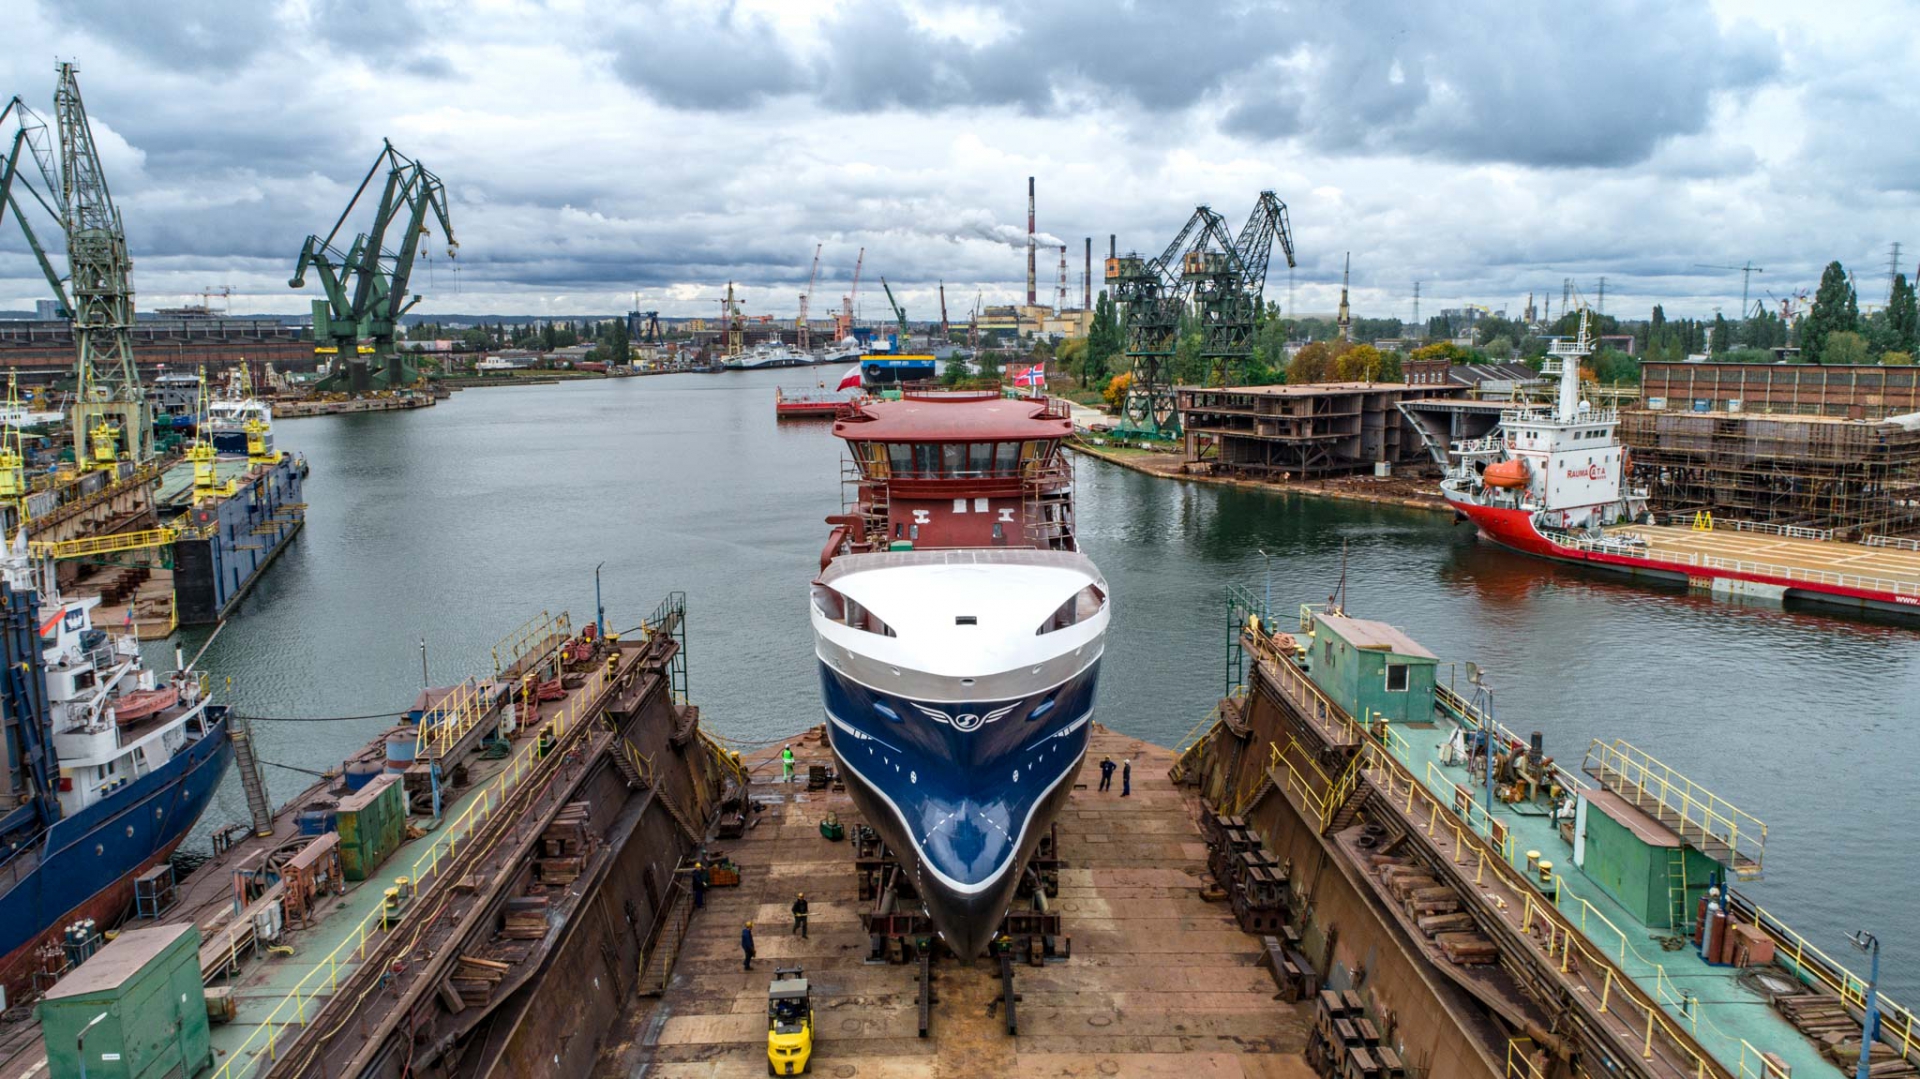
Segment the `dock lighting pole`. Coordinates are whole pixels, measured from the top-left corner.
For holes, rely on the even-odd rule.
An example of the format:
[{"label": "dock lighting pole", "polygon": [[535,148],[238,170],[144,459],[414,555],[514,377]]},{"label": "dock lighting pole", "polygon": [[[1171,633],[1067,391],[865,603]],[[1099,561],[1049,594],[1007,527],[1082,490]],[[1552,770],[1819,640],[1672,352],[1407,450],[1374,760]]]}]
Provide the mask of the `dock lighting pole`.
[{"label": "dock lighting pole", "polygon": [[108,1016],[108,1012],[103,1012],[97,1015],[82,1028],[76,1038],[76,1055],[79,1061],[79,1071],[80,1079],[86,1079],[87,1071],[84,1050],[84,1042],[91,1029],[105,1020]]},{"label": "dock lighting pole", "polygon": [[420,640],[420,648],[423,690],[430,689],[430,684],[428,669],[428,651],[426,638],[422,636]]},{"label": "dock lighting pole", "polygon": [[595,566],[596,612],[596,636],[604,639],[606,632],[605,627],[604,608],[601,598],[601,580],[600,571],[604,564],[604,560]]},{"label": "dock lighting pole", "polygon": [[1257,552],[1263,559],[1265,563],[1265,593],[1263,603],[1262,620],[1263,626],[1271,620],[1271,555],[1262,548],[1256,548]]},{"label": "dock lighting pole", "polygon": [[1870,1052],[1876,1038],[1879,1018],[1876,986],[1878,977],[1879,945],[1876,937],[1863,929],[1848,937],[1856,948],[1870,954],[1870,971],[1865,992],[1865,1012],[1862,1041],[1859,1060],[1856,1068],[1855,1079],[1869,1079],[1870,1069]]}]

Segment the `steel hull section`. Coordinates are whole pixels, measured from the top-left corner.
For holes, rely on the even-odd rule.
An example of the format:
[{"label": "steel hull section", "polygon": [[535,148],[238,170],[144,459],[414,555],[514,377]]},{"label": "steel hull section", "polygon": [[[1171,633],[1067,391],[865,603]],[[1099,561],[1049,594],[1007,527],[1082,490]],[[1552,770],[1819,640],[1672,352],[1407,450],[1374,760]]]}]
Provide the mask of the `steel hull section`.
[{"label": "steel hull section", "polygon": [[1475,525],[1480,535],[1505,547],[1537,557],[1683,584],[1704,582],[1710,588],[1732,594],[1765,594],[1842,608],[1895,614],[1908,618],[1920,618],[1920,597],[1728,569],[1710,565],[1684,565],[1631,555],[1564,547],[1538,531],[1531,511],[1481,505],[1446,494],[1450,506]]},{"label": "steel hull section", "polygon": [[[822,662],[820,669],[829,740],[854,802],[911,875],[926,914],[955,953],[968,958],[984,952],[1014,896],[1025,861],[1069,795],[1085,756],[1098,671],[1098,659],[1065,681],[1010,700],[959,703],[912,701],[860,684]],[[928,716],[930,710],[952,718],[946,721]]]}]

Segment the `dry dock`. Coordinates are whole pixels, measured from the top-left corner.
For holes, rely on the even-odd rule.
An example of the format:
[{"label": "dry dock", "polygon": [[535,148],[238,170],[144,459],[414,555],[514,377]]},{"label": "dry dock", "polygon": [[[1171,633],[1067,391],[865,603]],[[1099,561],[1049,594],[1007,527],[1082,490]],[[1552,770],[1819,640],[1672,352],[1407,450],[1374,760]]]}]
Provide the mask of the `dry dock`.
[{"label": "dry dock", "polygon": [[[681,1079],[765,1075],[765,997],[775,966],[802,965],[812,981],[819,1034],[811,1074],[840,1077],[1127,1076],[1197,1079],[1301,1079],[1312,1074],[1301,1057],[1312,1015],[1308,1004],[1280,1003],[1259,938],[1241,932],[1227,906],[1200,898],[1208,851],[1197,824],[1198,800],[1169,781],[1170,752],[1096,726],[1088,758],[1133,759],[1132,795],[1096,791],[1097,773],[1090,762],[1059,820],[1060,855],[1066,860],[1055,902],[1071,938],[1071,959],[1015,968],[1019,1035],[1006,1034],[996,965],[936,961],[930,1036],[918,1037],[916,966],[868,962],[849,842],[824,839],[817,825],[831,811],[851,830],[859,817],[846,793],[780,782],[776,746],[754,762],[754,823],[740,839],[719,844],[743,869],[740,887],[710,889],[705,910],[695,916],[667,993],[632,1012],[632,1029],[614,1039],[596,1074]],[[795,743],[799,780],[810,765],[833,763],[816,730]],[[789,909],[797,892],[808,894],[811,937],[793,937]],[[758,956],[752,971],[743,971],[739,929],[753,920]]]}]

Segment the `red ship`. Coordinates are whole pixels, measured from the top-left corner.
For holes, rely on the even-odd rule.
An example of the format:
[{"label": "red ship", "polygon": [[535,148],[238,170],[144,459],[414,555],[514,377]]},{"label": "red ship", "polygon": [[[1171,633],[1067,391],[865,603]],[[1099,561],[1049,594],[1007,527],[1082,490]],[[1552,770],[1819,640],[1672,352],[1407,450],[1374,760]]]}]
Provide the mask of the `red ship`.
[{"label": "red ship", "polygon": [[1716,522],[1708,515],[1683,515],[1662,525],[1648,508],[1648,492],[1628,486],[1629,453],[1617,438],[1618,410],[1594,407],[1579,398],[1579,360],[1592,351],[1584,314],[1578,338],[1554,342],[1542,373],[1559,377],[1557,401],[1552,408],[1518,407],[1506,410],[1489,437],[1453,443],[1441,492],[1450,505],[1488,539],[1526,554],[1686,584],[1723,595],[1779,600],[1791,598],[1857,609],[1920,614],[1920,544],[1895,539],[1870,545],[1835,541],[1823,530],[1750,522]]}]

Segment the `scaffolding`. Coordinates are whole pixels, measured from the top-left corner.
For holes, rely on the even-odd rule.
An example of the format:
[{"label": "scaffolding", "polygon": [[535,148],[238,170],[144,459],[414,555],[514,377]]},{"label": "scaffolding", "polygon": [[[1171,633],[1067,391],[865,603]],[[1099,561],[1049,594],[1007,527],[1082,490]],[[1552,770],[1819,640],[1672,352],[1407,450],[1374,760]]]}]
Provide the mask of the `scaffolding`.
[{"label": "scaffolding", "polygon": [[1454,395],[1457,386],[1412,386],[1396,383],[1327,383],[1323,384],[1220,388],[1182,387],[1176,392],[1188,463],[1207,467],[1212,473],[1260,477],[1311,477],[1372,471],[1380,464],[1391,466],[1422,463],[1426,458],[1420,433],[1398,408],[1401,402]]},{"label": "scaffolding", "polygon": [[1660,512],[1707,512],[1719,517],[1828,530],[1837,538],[1856,539],[1920,531],[1920,422],[1901,420],[1865,421],[1818,416],[1765,416],[1736,413],[1681,413],[1630,411],[1622,414],[1621,435],[1631,452],[1633,486],[1646,486]]}]

